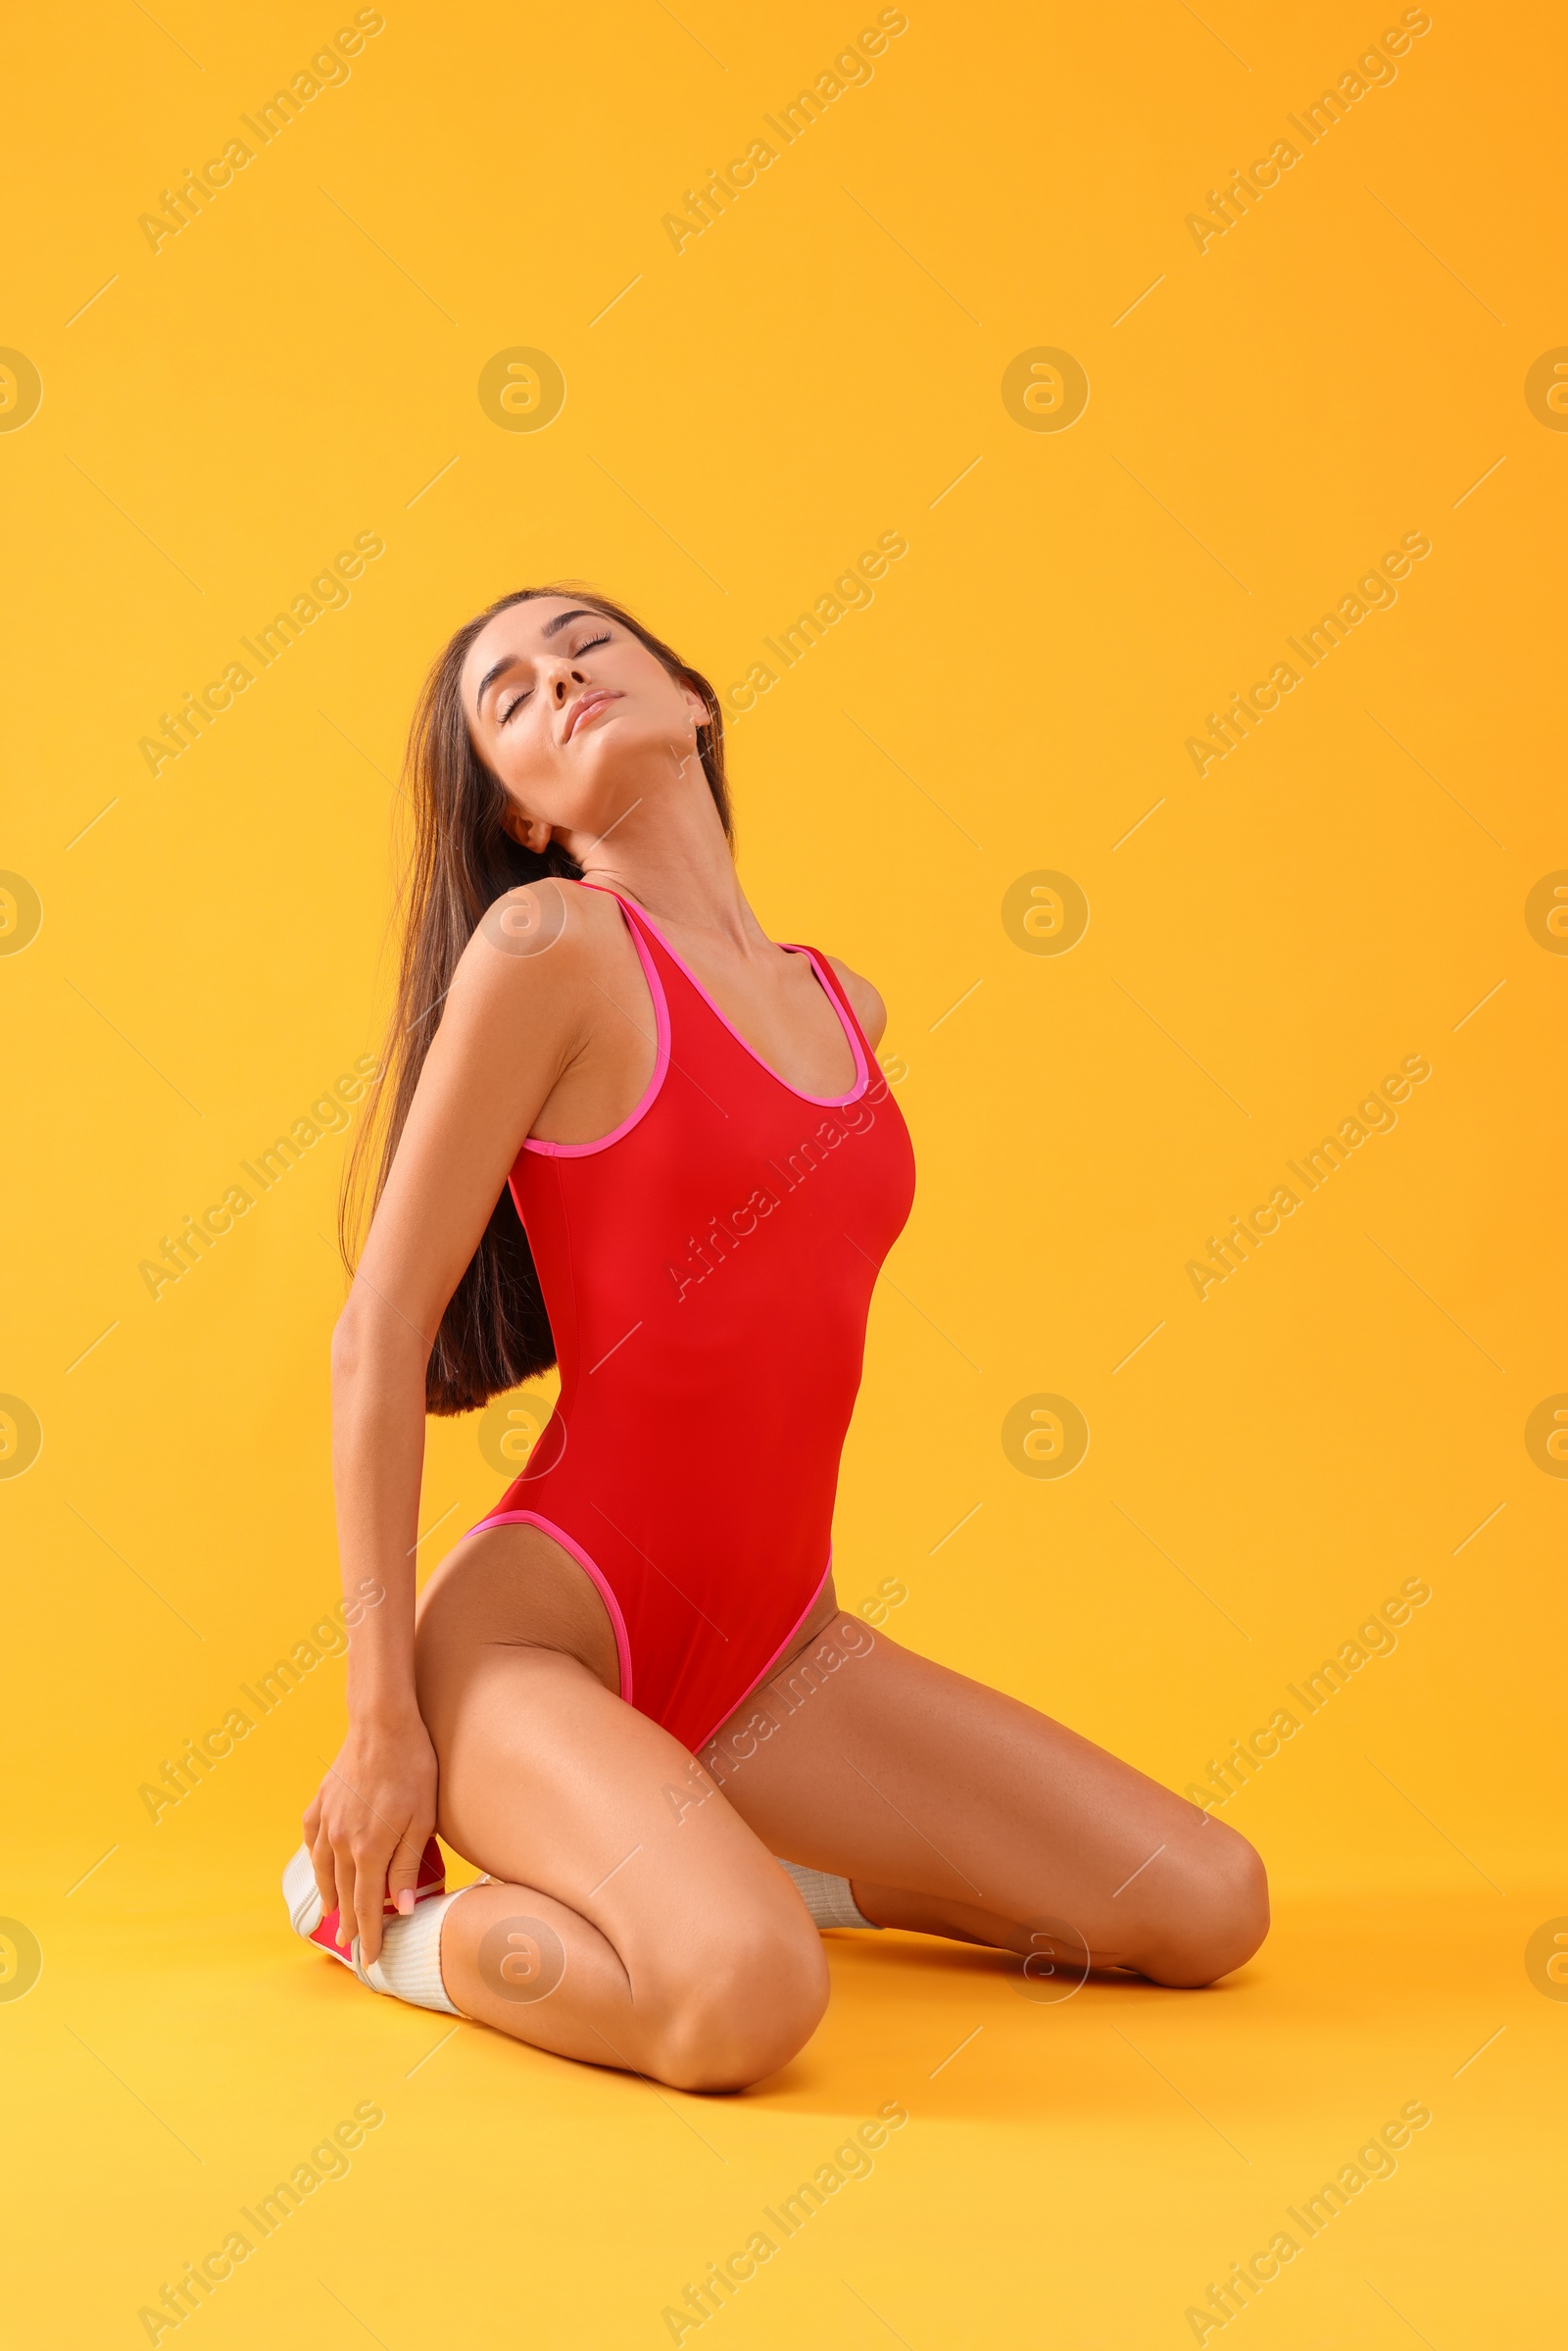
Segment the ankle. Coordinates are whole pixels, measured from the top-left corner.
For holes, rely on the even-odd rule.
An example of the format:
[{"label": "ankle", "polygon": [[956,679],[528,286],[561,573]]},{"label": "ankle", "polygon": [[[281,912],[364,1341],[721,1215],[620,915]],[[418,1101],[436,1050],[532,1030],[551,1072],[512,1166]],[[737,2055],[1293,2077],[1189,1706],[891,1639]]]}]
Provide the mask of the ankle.
[{"label": "ankle", "polygon": [[441,1938],[448,1915],[466,1887],[421,1903],[411,1914],[386,1921],[377,1960],[366,1964],[357,1936],[352,1947],[353,1965],[361,1981],[374,1990],[437,2012],[461,2016],[448,1991],[441,1966]]},{"label": "ankle", "polygon": [[851,1884],[847,1879],[780,1859],[780,1865],[792,1879],[814,1924],[821,1930],[834,1928],[874,1929],[879,1923],[866,1914],[856,1898]]}]

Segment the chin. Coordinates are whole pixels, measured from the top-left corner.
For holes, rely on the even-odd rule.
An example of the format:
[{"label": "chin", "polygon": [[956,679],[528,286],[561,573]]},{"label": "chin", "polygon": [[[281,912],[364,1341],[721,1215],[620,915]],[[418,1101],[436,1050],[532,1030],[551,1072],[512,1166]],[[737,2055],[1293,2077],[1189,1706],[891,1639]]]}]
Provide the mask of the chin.
[{"label": "chin", "polygon": [[567,750],[577,753],[588,772],[609,783],[621,774],[642,769],[654,755],[670,748],[669,730],[637,713],[613,706],[610,714],[590,721],[587,731],[573,736]]}]

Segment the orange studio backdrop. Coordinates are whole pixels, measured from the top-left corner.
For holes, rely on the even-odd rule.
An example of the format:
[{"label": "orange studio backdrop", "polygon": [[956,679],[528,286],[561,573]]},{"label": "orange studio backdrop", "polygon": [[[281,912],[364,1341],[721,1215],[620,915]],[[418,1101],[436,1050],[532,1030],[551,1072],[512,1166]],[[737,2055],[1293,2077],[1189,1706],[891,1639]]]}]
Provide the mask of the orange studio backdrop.
[{"label": "orange studio backdrop", "polygon": [[[1568,1427],[1561,1204],[1568,867],[1558,718],[1568,388],[1557,11],[1159,2],[1094,12],[728,5],[239,11],[163,0],[15,23],[0,453],[8,535],[0,968],[12,1116],[0,1402],[8,1813],[0,1937],[15,2330],[28,2345],[551,2342],[1143,2350],[1244,2336],[1258,2351],[1548,2340],[1563,2303],[1551,2229],[1568,1992],[1560,1707]],[[340,1729],[353,1598],[340,1597],[331,1510],[327,1338],[342,1297],[335,1194],[384,1044],[399,758],[416,683],[452,627],[502,591],[564,574],[619,597],[715,681],[727,707],[743,883],[767,931],[842,955],[888,1001],[882,1060],[916,1145],[916,1207],[878,1286],[835,1533],[839,1594],[896,1639],[1054,1714],[1246,1832],[1270,1865],[1276,1927],[1255,1961],[1211,1993],[1032,1982],[979,1950],[902,1935],[828,1938],[835,2001],[798,2064],[738,2099],[666,2094],[368,1996],[287,1935],[275,1881]],[[551,1382],[428,1430],[420,1574],[514,1475]],[[779,2242],[743,2281],[666,2316],[761,2229]],[[815,2180],[793,2229],[761,2219]]]}]

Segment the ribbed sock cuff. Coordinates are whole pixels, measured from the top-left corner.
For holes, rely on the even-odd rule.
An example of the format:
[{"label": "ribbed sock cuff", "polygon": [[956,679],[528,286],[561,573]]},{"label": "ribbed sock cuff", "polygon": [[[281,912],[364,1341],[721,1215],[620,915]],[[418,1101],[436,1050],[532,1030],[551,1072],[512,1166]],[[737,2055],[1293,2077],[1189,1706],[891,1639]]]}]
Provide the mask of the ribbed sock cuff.
[{"label": "ribbed sock cuff", "polygon": [[358,1937],[353,1944],[354,1965],[362,1981],[376,1990],[433,2011],[461,2015],[447,1994],[440,1969],[440,1935],[446,1914],[464,1889],[420,1902],[412,1914],[386,1922],[380,1957],[368,1966],[363,1964]]},{"label": "ribbed sock cuff", "polygon": [[878,1930],[875,1923],[865,1918],[855,1903],[847,1879],[780,1860],[780,1865],[795,1883],[813,1921],[820,1928],[853,1928]]}]

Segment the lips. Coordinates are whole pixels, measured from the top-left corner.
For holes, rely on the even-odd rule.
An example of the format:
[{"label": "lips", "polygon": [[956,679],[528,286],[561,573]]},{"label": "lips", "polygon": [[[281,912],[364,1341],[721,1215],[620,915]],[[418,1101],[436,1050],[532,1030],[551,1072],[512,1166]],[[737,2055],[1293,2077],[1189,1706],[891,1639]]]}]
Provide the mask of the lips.
[{"label": "lips", "polygon": [[597,689],[577,699],[568,710],[564,738],[568,741],[585,718],[600,708],[620,697],[618,693],[608,689]]}]

